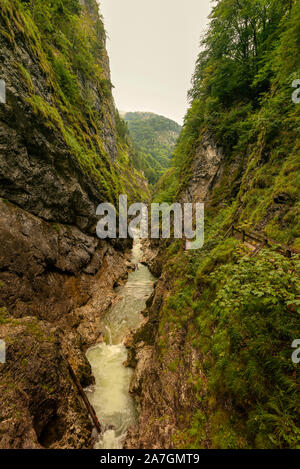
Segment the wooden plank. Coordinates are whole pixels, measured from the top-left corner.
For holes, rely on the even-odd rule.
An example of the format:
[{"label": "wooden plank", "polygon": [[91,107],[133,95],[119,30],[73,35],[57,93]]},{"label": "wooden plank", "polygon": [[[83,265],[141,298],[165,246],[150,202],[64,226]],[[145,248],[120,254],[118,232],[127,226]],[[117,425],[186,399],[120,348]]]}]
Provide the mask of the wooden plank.
[{"label": "wooden plank", "polygon": [[102,432],[102,429],[99,421],[95,411],[93,407],[89,401],[74,371],[68,361],[69,360],[66,360],[70,374],[71,377],[77,388],[79,393],[82,398],[85,405],[89,414],[90,415],[95,426],[99,434],[103,433]]},{"label": "wooden plank", "polygon": [[231,225],[224,236],[225,237],[222,239],[226,239],[229,235],[230,233],[234,234],[233,233],[234,228],[233,225]]},{"label": "wooden plank", "polygon": [[250,256],[253,257],[260,252],[260,251],[264,246],[264,244],[259,244],[261,245],[257,245],[256,249],[252,252]]}]

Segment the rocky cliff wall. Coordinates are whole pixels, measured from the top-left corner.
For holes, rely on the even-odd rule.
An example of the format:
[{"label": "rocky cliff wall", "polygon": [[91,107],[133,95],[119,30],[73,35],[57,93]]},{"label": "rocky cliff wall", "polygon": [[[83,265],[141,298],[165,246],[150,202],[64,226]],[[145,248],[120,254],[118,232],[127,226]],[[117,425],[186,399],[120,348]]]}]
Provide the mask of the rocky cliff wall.
[{"label": "rocky cliff wall", "polygon": [[[97,3],[91,0],[64,3],[65,12],[54,2],[27,2],[1,0],[0,23],[0,78],[6,82],[6,103],[0,105],[0,336],[6,345],[6,364],[0,364],[1,407],[0,412],[0,448],[79,448],[92,446],[92,428],[86,411],[70,378],[65,358],[69,360],[84,387],[92,382],[90,367],[85,357],[86,348],[100,340],[99,319],[114,298],[114,287],[125,279],[130,267],[127,250],[131,243],[101,242],[95,235],[97,205],[104,201],[114,202],[120,193],[125,193],[127,184],[133,198],[138,187],[147,188],[144,178],[133,170],[128,147],[118,136],[115,117],[116,112],[111,92],[109,65],[105,45],[104,27],[99,17]],[[51,24],[46,24],[47,18],[51,18]]]}]

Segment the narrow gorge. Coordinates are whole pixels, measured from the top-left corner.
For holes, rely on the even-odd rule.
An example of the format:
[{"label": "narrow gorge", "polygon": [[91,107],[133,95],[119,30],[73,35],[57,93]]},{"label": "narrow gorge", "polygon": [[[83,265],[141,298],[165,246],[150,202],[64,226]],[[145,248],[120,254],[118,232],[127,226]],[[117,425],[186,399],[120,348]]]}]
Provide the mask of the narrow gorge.
[{"label": "narrow gorge", "polygon": [[155,279],[146,266],[140,263],[143,257],[142,244],[140,240],[135,240],[132,252],[132,260],[135,270],[131,272],[125,285],[119,289],[117,301],[110,309],[101,322],[105,338],[105,342],[95,346],[88,350],[87,357],[92,367],[93,374],[96,378],[96,384],[89,389],[87,393],[103,426],[103,431],[95,447],[99,449],[118,449],[122,448],[128,429],[136,424],[138,413],[135,401],[129,393],[132,371],[127,362],[128,354],[125,343],[130,342],[130,334],[143,322],[141,313],[145,308],[147,299],[151,296]]},{"label": "narrow gorge", "polygon": [[[300,71],[300,3],[296,1],[219,0],[213,3],[208,29],[203,38],[189,95],[190,104],[182,127],[170,119],[151,113],[119,113],[114,102],[104,24],[97,0],[0,0],[0,81],[5,85],[5,98],[0,104],[0,342],[5,343],[5,357],[0,363],[0,449],[284,449],[300,448],[299,361],[292,359],[294,342],[300,339],[299,302],[299,270],[300,238],[299,227],[300,103],[292,97]],[[97,207],[104,202],[117,207],[121,193],[128,197],[128,204],[205,204],[205,239],[202,249],[187,250],[185,240],[175,236],[172,228],[170,238],[144,239],[118,236],[102,239],[97,234]],[[84,391],[101,425],[101,433],[97,432],[83,396]]]}]

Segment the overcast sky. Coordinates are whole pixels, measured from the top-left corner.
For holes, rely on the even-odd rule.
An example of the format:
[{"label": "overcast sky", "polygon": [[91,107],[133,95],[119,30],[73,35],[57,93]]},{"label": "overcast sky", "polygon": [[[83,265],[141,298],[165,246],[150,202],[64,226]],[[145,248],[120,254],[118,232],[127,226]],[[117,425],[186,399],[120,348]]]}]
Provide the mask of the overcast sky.
[{"label": "overcast sky", "polygon": [[207,27],[208,22],[207,17],[211,9],[212,5],[210,0],[97,0],[100,5],[100,11],[104,18],[105,27],[108,34],[107,47],[109,52],[115,101],[119,111],[148,111],[163,115],[181,123],[187,109],[187,92],[190,88],[190,84],[199,48],[200,37]]}]

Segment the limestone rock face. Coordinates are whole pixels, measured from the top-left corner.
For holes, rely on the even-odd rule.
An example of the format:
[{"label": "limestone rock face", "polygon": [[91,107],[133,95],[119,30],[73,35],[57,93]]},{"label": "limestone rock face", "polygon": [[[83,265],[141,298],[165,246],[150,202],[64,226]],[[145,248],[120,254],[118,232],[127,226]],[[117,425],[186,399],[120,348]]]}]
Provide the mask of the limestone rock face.
[{"label": "limestone rock face", "polygon": [[[102,283],[111,289],[119,277],[124,277],[126,270],[125,262],[128,258],[121,252],[117,252],[106,242],[81,232],[77,227],[46,222],[8,202],[0,201],[0,215],[1,219],[0,236],[1,247],[0,262],[1,267],[0,276],[1,285],[0,294],[0,302],[16,317],[32,315],[46,321],[55,322],[71,316],[73,309],[87,304],[93,295],[91,291],[93,283],[97,281],[101,283],[98,277],[103,273]],[[108,271],[109,275],[103,275]]]},{"label": "limestone rock face", "polygon": [[[63,357],[67,357],[84,387],[93,383],[90,366],[85,356],[85,349],[101,340],[100,319],[115,297],[114,286],[125,280],[128,272],[129,259],[126,252],[117,251],[109,244],[84,233],[76,227],[46,222],[7,201],[0,201],[0,245],[0,337],[7,345],[7,361],[0,369],[0,388],[5,401],[0,410],[0,448],[34,448],[39,446],[66,448],[92,447],[91,428],[84,406],[71,383],[66,364],[62,365]],[[41,394],[45,386],[51,388],[51,397]],[[21,416],[17,423],[14,418],[15,412],[17,405],[16,413]],[[30,389],[30,401],[23,399]],[[22,366],[28,362],[30,366]]]},{"label": "limestone rock face", "polygon": [[70,447],[85,448],[90,447],[92,443],[91,434],[92,426],[80,401],[75,387],[68,373],[66,362],[61,352],[60,335],[59,330],[42,321],[29,317],[18,320],[3,317],[0,326],[0,335],[5,338],[7,347],[6,352],[6,364],[0,364],[1,419],[0,430],[0,445],[2,449],[66,448]]},{"label": "limestone rock face", "polygon": [[207,135],[205,135],[198,146],[191,167],[191,178],[186,188],[180,196],[181,202],[209,202],[212,187],[216,184],[218,179],[221,175],[222,169],[223,154],[222,149],[217,147],[213,141],[213,139]]},{"label": "limestone rock face", "polygon": [[[4,36],[0,35],[0,46],[2,59],[0,63],[0,75],[6,84],[6,105],[0,105],[0,172],[1,190],[0,195],[43,219],[53,221],[75,225],[83,230],[93,230],[96,219],[95,214],[96,206],[102,201],[100,190],[81,169],[77,160],[68,147],[61,132],[55,128],[41,115],[35,113],[28,101],[30,94],[26,82],[21,74],[20,67],[29,72],[36,94],[49,106],[55,107],[55,98],[49,87],[46,77],[39,65],[38,61],[28,43],[21,36],[14,49]],[[103,143],[107,150],[112,160],[116,160],[116,135],[112,124],[108,125],[108,121],[114,122],[113,109],[113,102],[106,108],[109,115],[103,119],[102,130]],[[100,109],[102,103],[100,95],[94,90],[93,94],[94,106]]]}]

